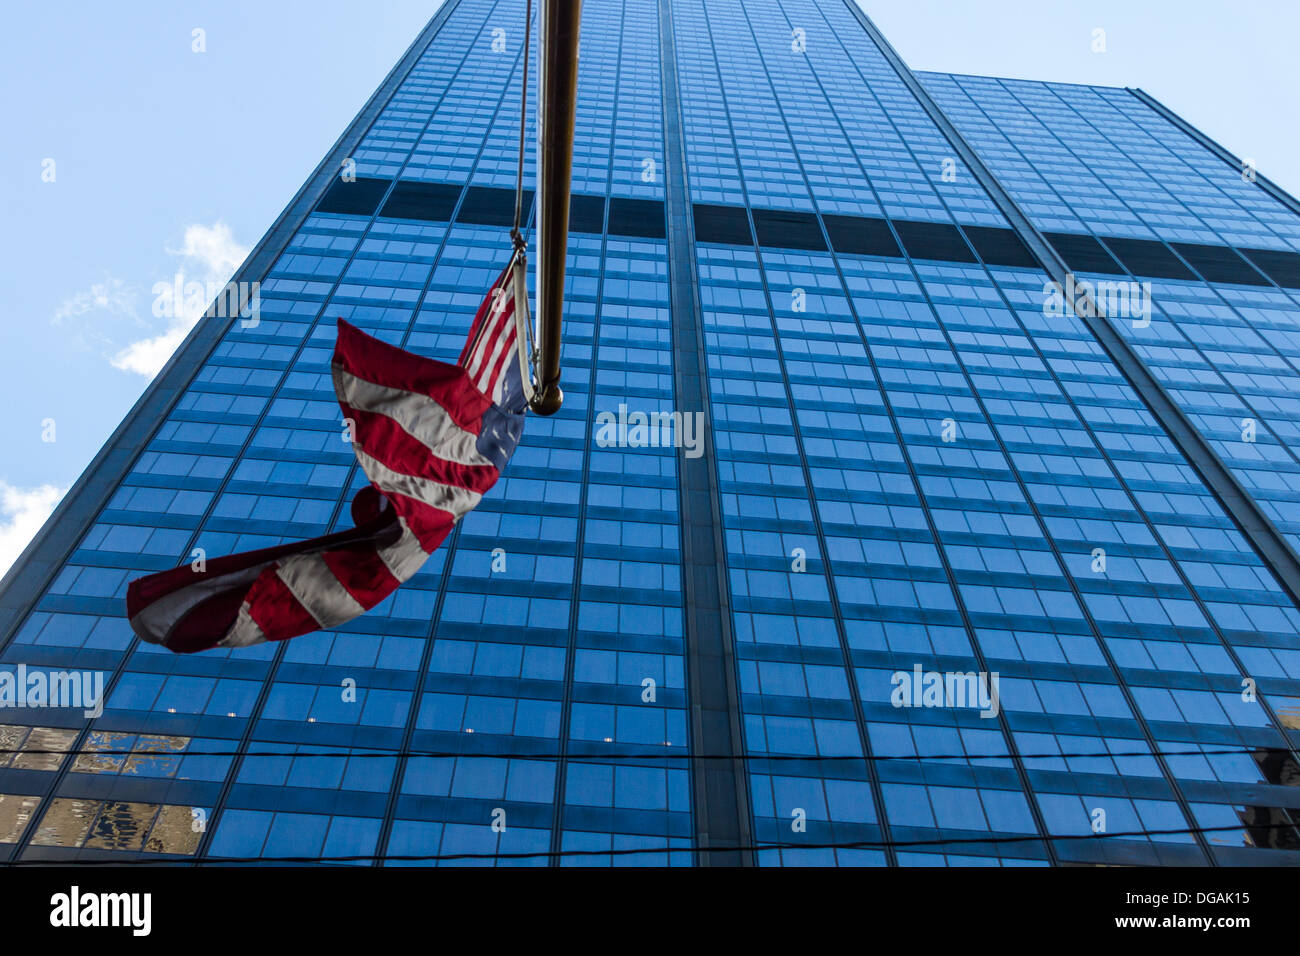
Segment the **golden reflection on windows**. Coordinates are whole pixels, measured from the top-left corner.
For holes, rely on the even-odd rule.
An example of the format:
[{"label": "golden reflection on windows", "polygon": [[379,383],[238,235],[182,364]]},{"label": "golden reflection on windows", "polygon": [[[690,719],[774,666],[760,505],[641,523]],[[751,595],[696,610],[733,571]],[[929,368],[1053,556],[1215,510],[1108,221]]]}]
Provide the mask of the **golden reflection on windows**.
[{"label": "golden reflection on windows", "polygon": [[94,731],[87,738],[81,752],[72,765],[72,771],[100,773],[120,771],[125,761],[125,757],[121,752],[128,750],[135,735],[100,731]]},{"label": "golden reflection on windows", "polygon": [[190,737],[106,732],[93,732],[87,740],[84,750],[94,752],[80,754],[72,767],[75,772],[96,773],[116,773],[149,777],[174,777],[179,769],[184,752],[192,741]]},{"label": "golden reflection on windows", "polygon": [[[195,816],[194,807],[178,805],[162,805],[109,800],[105,801],[55,797],[51,802],[31,842],[35,846],[43,846],[193,855],[197,850],[202,834],[194,825]],[[6,802],[30,800],[30,804],[15,806],[26,814],[10,842],[15,842],[39,798],[9,798],[0,796],[0,837],[6,832]]]},{"label": "golden reflection on windows", "polygon": [[163,807],[143,848],[149,852],[193,855],[197,850],[202,833],[195,825],[194,809],[187,806],[167,805]]},{"label": "golden reflection on windows", "polygon": [[142,850],[146,835],[158,813],[158,806],[153,804],[132,803],[116,801],[106,801],[90,829],[90,833],[83,844],[87,848],[134,851]]},{"label": "golden reflection on windows", "polygon": [[1292,730],[1300,730],[1300,700],[1287,697],[1274,697],[1273,702],[1277,712],[1280,723],[1286,728]]},{"label": "golden reflection on windows", "polygon": [[9,767],[15,752],[19,750],[30,728],[22,726],[10,725],[0,725],[0,768]]},{"label": "golden reflection on windows", "polygon": [[170,777],[176,775],[181,763],[181,755],[191,743],[191,738],[161,735],[141,735],[133,749],[134,753],[128,758],[122,772],[128,774],[155,777]]},{"label": "golden reflection on windows", "polygon": [[40,797],[23,795],[0,794],[0,843],[16,843],[34,814],[40,802]]},{"label": "golden reflection on windows", "polygon": [[30,727],[19,725],[0,725],[0,767],[30,770],[57,770],[65,753],[72,747],[78,732],[73,729],[42,727]]},{"label": "golden reflection on windows", "polygon": [[56,798],[51,801],[31,842],[33,846],[80,847],[100,806],[100,801],[70,798]]}]

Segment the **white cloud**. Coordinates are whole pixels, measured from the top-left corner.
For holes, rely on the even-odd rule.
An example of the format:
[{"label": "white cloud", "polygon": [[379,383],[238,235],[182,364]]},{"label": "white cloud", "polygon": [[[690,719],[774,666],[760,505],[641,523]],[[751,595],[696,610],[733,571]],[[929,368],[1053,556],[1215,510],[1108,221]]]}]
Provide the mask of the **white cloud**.
[{"label": "white cloud", "polygon": [[250,250],[236,241],[228,225],[220,221],[211,227],[195,224],[186,228],[181,249],[167,249],[170,253],[191,259],[203,266],[207,274],[223,283],[229,280],[235,269],[244,261]]},{"label": "white cloud", "polygon": [[110,277],[103,282],[93,284],[88,291],[78,293],[64,300],[54,314],[54,323],[60,324],[71,318],[76,317],[97,309],[117,314],[134,315],[135,296],[123,280]]},{"label": "white cloud", "polygon": [[[54,312],[52,323],[65,329],[69,341],[81,347],[99,347],[115,368],[149,377],[156,375],[209,306],[214,294],[184,298],[153,315],[166,318],[166,327],[158,334],[132,341],[142,329],[157,329],[158,323],[136,311],[139,292],[121,278],[107,277],[102,281],[65,299]],[[167,253],[178,258],[176,273],[186,286],[194,282],[213,290],[223,288],[250,250],[236,241],[229,226],[220,220],[213,225],[193,224],[185,228],[180,248],[164,247]],[[161,281],[172,284],[173,276]]]},{"label": "white cloud", "polygon": [[122,349],[110,359],[112,365],[118,369],[149,377],[156,375],[183,341],[193,323],[186,327],[173,323],[162,335],[138,341]]},{"label": "white cloud", "polygon": [[[108,352],[120,347],[115,343],[113,331],[128,320],[130,325],[141,326],[146,325],[135,312],[136,294],[126,282],[119,278],[106,277],[104,281],[95,283],[86,291],[79,292],[65,299],[56,310],[53,317],[53,323],[65,329],[70,342],[84,349],[96,344]],[[91,318],[81,319],[93,313]]]},{"label": "white cloud", "polygon": [[68,489],[52,485],[46,485],[30,488],[15,487],[0,479],[0,576],[8,570],[52,512]]},{"label": "white cloud", "polygon": [[[181,248],[166,251],[182,258],[186,282],[195,281],[224,287],[250,250],[236,241],[228,225],[219,221],[211,226],[192,224],[186,228]],[[121,349],[110,360],[116,368],[150,377],[158,373],[199,319],[210,303],[206,300],[200,305],[187,296],[184,301],[175,303],[167,328],[159,335],[136,341]]]}]

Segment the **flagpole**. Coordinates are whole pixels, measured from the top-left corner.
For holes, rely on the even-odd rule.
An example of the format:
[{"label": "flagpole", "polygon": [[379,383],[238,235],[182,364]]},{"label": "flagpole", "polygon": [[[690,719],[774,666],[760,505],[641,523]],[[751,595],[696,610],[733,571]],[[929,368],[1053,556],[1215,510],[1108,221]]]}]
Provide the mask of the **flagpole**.
[{"label": "flagpole", "polygon": [[564,399],[560,385],[561,329],[568,230],[576,104],[581,0],[543,0],[539,30],[540,43],[537,220],[537,325],[536,390],[530,405],[534,412],[548,416],[558,411]]}]

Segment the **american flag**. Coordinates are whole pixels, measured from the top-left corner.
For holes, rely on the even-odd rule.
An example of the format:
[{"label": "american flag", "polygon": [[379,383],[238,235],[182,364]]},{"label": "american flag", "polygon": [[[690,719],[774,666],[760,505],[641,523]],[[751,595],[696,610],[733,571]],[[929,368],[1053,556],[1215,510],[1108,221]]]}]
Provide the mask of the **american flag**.
[{"label": "american flag", "polygon": [[346,623],[374,607],[417,572],[462,516],[472,510],[497,480],[521,439],[526,402],[524,374],[517,352],[516,296],[526,296],[522,258],[513,258],[481,303],[456,366],[429,359],[381,342],[339,318],[332,372],[336,395],[353,438],[354,452],[370,483],[352,500],[353,529],[301,542],[214,559],[199,570],[189,564],[131,581],[126,596],[131,627],[142,639],[180,653],[282,640]]}]

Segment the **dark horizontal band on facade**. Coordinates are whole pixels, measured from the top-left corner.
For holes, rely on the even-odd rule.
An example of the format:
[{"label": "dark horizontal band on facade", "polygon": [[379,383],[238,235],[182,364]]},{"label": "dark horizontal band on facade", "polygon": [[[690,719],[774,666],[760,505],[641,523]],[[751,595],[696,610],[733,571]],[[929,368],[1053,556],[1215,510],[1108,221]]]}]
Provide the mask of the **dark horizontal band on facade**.
[{"label": "dark horizontal band on facade", "polygon": [[1072,270],[1119,275],[1130,273],[1136,276],[1182,280],[1203,279],[1210,282],[1268,286],[1270,280],[1283,287],[1300,288],[1300,254],[1281,250],[1245,249],[1222,245],[1176,242],[1129,238],[1058,233],[1044,233]]},{"label": "dark horizontal band on facade", "polygon": [[[439,222],[450,222],[507,227],[513,225],[516,199],[515,190],[506,188],[473,186],[463,189],[459,184],[400,180],[395,185],[389,180],[358,177],[351,181],[337,180],[317,204],[316,212],[370,217],[376,214],[386,218]],[[605,197],[573,194],[570,206],[570,232],[598,234],[607,231],[613,235],[660,239],[666,236],[663,202],[659,201],[616,197],[607,202]],[[526,219],[533,197],[533,190],[525,190],[523,207]]]},{"label": "dark horizontal band on facade", "polygon": [[[756,208],[748,211],[742,206],[695,204],[693,208],[695,235],[698,242],[825,252],[829,247],[839,253],[950,262],[1033,268],[1040,264],[1012,229],[1005,228]],[[1267,286],[1271,281],[1282,287],[1300,289],[1300,254],[1291,251],[1235,248],[1231,246],[1064,233],[1044,233],[1072,271],[1151,278]],[[515,193],[512,189],[405,180],[397,181],[359,177],[352,181],[336,181],[317,204],[316,212],[441,222],[509,227],[514,222]],[[657,239],[667,236],[663,201],[573,194],[570,207],[570,232]],[[526,189],[523,209],[528,210],[534,194]]]}]

